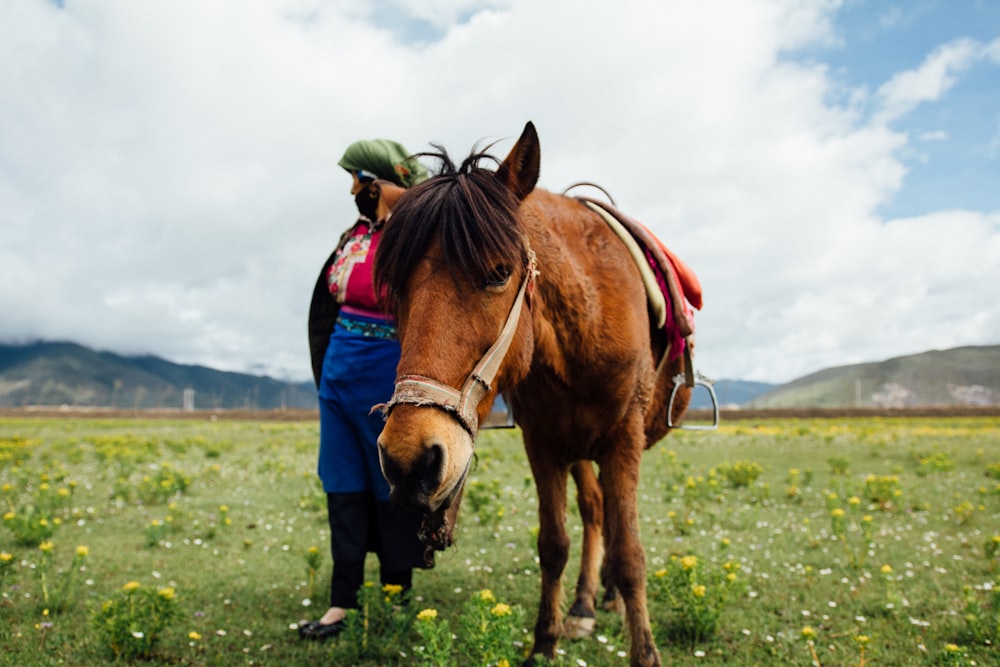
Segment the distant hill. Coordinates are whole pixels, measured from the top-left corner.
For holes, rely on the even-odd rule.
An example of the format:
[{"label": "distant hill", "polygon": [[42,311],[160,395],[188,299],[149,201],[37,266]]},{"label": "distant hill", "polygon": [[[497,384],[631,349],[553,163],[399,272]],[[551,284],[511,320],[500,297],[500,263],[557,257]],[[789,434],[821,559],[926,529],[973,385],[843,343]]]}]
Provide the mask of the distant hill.
[{"label": "distant hill", "polygon": [[266,410],[284,408],[315,408],[317,404],[312,382],[292,383],[261,376],[220,371],[202,366],[176,364],[154,356],[127,357],[108,352],[99,352],[70,342],[37,342],[24,345],[0,345],[0,407],[39,406],[63,406],[108,407],[134,409],[161,408],[184,408],[187,389],[188,406],[197,409],[239,409]]},{"label": "distant hill", "polygon": [[[720,408],[731,408],[745,405],[754,399],[776,388],[777,384],[726,379],[714,381],[713,386]],[[708,391],[698,386],[693,393],[690,408],[695,409],[711,409],[711,400]]]},{"label": "distant hill", "polygon": [[897,408],[943,406],[984,406],[1000,404],[1000,345],[955,348],[893,358],[885,361],[836,367],[814,373],[780,386],[750,401],[747,407],[757,409],[812,407],[816,408],[865,407]]}]

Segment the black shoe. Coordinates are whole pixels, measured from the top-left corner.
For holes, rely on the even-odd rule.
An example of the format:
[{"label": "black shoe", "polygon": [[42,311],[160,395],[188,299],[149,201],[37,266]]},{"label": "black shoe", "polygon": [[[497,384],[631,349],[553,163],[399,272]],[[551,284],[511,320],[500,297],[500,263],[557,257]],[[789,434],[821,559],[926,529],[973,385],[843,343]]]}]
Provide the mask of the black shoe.
[{"label": "black shoe", "polygon": [[311,621],[300,624],[298,630],[300,637],[305,639],[321,641],[338,635],[344,630],[345,624],[343,619],[329,624],[324,624],[318,621]]}]

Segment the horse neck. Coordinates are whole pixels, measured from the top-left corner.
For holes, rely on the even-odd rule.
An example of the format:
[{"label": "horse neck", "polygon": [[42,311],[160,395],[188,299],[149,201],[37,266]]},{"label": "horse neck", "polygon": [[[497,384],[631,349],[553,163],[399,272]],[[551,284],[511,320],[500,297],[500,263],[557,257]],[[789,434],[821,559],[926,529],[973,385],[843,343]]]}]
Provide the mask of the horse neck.
[{"label": "horse neck", "polygon": [[582,334],[581,323],[587,320],[588,303],[592,301],[593,282],[586,270],[592,255],[584,243],[587,232],[589,211],[581,211],[579,202],[544,190],[537,189],[523,202],[521,219],[525,234],[536,256],[538,276],[531,298],[531,308],[534,355],[536,361],[560,371],[567,363],[566,350],[575,336]]}]

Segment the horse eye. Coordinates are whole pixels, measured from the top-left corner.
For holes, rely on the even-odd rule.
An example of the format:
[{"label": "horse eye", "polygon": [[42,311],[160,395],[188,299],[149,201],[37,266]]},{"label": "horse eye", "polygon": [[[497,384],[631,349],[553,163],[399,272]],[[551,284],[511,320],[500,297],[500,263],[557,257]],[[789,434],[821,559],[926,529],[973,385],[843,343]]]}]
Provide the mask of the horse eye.
[{"label": "horse eye", "polygon": [[494,267],[484,282],[484,288],[493,288],[502,287],[506,285],[511,275],[512,271],[510,266],[501,264]]}]

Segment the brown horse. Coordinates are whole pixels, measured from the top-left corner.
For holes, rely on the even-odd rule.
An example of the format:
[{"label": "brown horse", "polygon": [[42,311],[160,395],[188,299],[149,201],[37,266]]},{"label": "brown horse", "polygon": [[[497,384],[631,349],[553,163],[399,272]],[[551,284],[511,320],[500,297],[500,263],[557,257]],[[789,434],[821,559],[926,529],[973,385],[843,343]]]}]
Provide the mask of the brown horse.
[{"label": "brown horse", "polygon": [[[432,544],[449,530],[441,517],[460,492],[474,455],[475,434],[498,392],[505,394],[520,426],[537,489],[540,527],[538,541],[542,586],[532,652],[553,659],[562,626],[560,606],[562,574],[568,558],[569,541],[565,525],[568,472],[575,477],[585,531],[583,564],[571,615],[593,617],[603,535],[605,576],[623,598],[633,665],[660,665],[647,614],[645,558],[639,535],[637,489],[642,452],[680,422],[691,391],[683,385],[667,415],[674,377],[684,372],[684,356],[668,353],[668,342],[651,319],[638,267],[610,226],[583,202],[536,188],[541,152],[535,127],[530,122],[509,154],[494,173],[479,165],[490,156],[475,152],[457,168],[442,150],[440,175],[407,191],[398,201],[376,258],[375,280],[394,298],[402,350],[395,393],[385,408],[387,419],[379,441],[381,464],[395,502],[427,513]],[[591,462],[600,466],[599,484]]]}]

